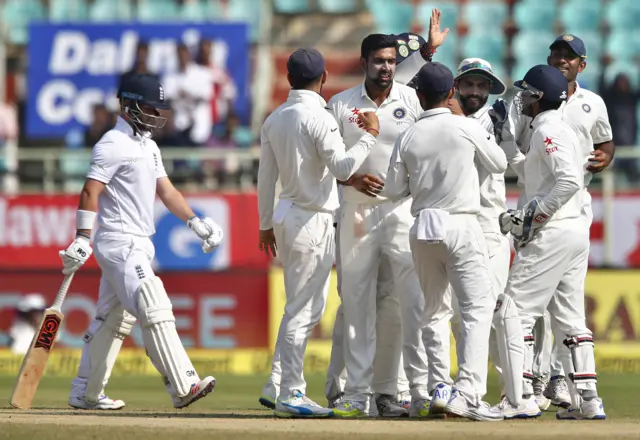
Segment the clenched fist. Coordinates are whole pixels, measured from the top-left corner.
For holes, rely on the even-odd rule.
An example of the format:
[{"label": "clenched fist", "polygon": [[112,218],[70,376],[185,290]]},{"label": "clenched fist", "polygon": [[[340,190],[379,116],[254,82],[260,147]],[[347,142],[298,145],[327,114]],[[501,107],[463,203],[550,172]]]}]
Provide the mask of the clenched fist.
[{"label": "clenched fist", "polygon": [[59,256],[61,257],[63,264],[63,268],[62,272],[65,276],[71,274],[77,271],[88,259],[92,253],[92,249],[88,238],[78,236],[65,251],[59,251]]},{"label": "clenched fist", "polygon": [[366,131],[370,129],[376,130],[371,134],[377,137],[379,133],[379,120],[377,114],[374,112],[362,112],[358,114],[357,122],[359,127]]},{"label": "clenched fist", "polygon": [[192,229],[201,240],[203,240],[202,247],[204,253],[211,253],[216,247],[220,245],[223,239],[223,232],[219,225],[216,224],[212,219],[208,218],[201,219],[197,217],[187,220],[187,224],[191,230]]}]

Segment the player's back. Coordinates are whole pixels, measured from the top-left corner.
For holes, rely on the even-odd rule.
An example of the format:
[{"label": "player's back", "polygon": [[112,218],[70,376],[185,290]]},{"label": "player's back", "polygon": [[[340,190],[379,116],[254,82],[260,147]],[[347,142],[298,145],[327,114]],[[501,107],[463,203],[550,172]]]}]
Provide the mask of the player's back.
[{"label": "player's back", "polygon": [[424,113],[420,120],[403,135],[401,147],[402,157],[409,174],[410,192],[413,197],[412,215],[417,216],[421,210],[431,208],[441,209],[453,214],[468,213],[479,213],[480,205],[478,173],[475,167],[475,146],[468,138],[467,127],[471,124],[478,125],[476,121],[452,115],[448,109],[434,109]]},{"label": "player's back", "polygon": [[335,126],[331,116],[324,107],[324,100],[314,92],[303,90],[293,90],[286,102],[279,107],[268,117],[263,126],[261,135],[264,149],[266,140],[272,150],[277,164],[282,189],[280,195],[281,199],[290,200],[300,207],[316,210],[331,210],[337,208],[337,192],[335,180],[322,160],[317,150],[315,140],[311,134],[315,125],[324,124],[328,121]]},{"label": "player's back", "polygon": [[166,176],[159,149],[156,143],[147,137],[135,133],[125,120],[119,117],[116,126],[105,134],[93,148],[91,166],[87,177],[105,183],[105,189],[99,198],[98,221],[100,229],[115,232],[125,233],[142,236],[149,236],[155,234],[154,217],[154,208],[157,178]]}]

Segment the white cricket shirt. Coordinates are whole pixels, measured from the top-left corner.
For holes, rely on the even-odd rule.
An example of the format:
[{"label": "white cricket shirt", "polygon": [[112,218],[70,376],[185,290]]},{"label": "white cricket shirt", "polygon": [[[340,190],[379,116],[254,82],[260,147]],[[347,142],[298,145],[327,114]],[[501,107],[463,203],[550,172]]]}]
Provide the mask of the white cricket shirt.
[{"label": "white cricket shirt", "polygon": [[106,133],[93,148],[90,168],[87,178],[99,181],[105,184],[105,189],[100,196],[97,217],[99,227],[105,230],[141,236],[150,236],[155,233],[154,218],[154,204],[156,193],[156,182],[158,178],[167,176],[157,144],[150,138],[134,133],[132,126],[119,116],[115,127]]},{"label": "white cricket shirt", "polygon": [[[483,165],[480,161],[476,161],[476,166],[478,171],[480,190],[480,211],[478,215],[478,220],[484,233],[500,233],[498,218],[500,214],[507,211],[505,178],[503,173],[490,173]],[[477,121],[492,137],[492,141],[494,131],[492,122],[488,112],[489,107],[487,106],[482,108],[475,113],[467,116]]]},{"label": "white cricket shirt", "polygon": [[261,230],[271,229],[273,225],[275,186],[279,176],[282,188],[279,199],[288,200],[303,208],[316,211],[333,213],[339,206],[336,180],[347,180],[362,164],[374,145],[377,138],[359,128],[353,133],[357,138],[347,153],[338,125],[327,109],[325,100],[315,92],[304,90],[291,90],[286,102],[275,110],[266,120],[261,131],[261,152],[258,176],[258,200]]},{"label": "white cricket shirt", "polygon": [[480,201],[478,172],[476,168],[476,160],[490,173],[505,173],[507,162],[504,152],[478,122],[472,119],[454,115],[446,107],[424,111],[419,120],[402,135],[396,142],[389,168],[384,192],[390,199],[395,200],[411,195],[413,199],[411,210],[413,216],[417,217],[422,210],[432,208],[440,209],[453,214],[478,214],[481,208]]},{"label": "white cricket shirt", "polygon": [[[380,126],[380,132],[371,153],[357,171],[357,173],[370,173],[385,181],[394,144],[400,135],[418,119],[422,111],[418,98],[414,89],[394,81],[389,94],[379,108],[368,96],[364,83],[335,95],[330,99],[328,107],[336,120],[348,151],[357,143],[363,131],[358,127],[356,119],[359,112],[373,111],[378,115]],[[342,189],[343,200],[349,202],[373,204],[384,202],[386,198],[380,195],[374,198],[361,193],[352,187],[346,186]]]},{"label": "white cricket shirt", "polygon": [[546,207],[545,211],[552,216],[550,222],[570,218],[579,218],[582,214],[584,186],[583,157],[577,135],[562,118],[561,110],[551,110],[539,114],[532,122],[533,132],[531,138],[531,142],[524,161],[524,190],[526,201],[539,197]]}]

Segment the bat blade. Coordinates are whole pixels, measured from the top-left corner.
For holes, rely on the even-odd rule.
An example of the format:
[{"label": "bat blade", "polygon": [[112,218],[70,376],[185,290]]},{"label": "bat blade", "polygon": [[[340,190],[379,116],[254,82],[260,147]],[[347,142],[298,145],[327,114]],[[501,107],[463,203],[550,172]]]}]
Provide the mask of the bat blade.
[{"label": "bat blade", "polygon": [[24,358],[19,372],[17,381],[10,399],[10,403],[13,407],[21,409],[29,409],[38,387],[41,378],[46,367],[50,352],[54,345],[58,331],[64,319],[63,313],[55,309],[50,308],[45,310],[39,329],[36,333],[29,349]]}]

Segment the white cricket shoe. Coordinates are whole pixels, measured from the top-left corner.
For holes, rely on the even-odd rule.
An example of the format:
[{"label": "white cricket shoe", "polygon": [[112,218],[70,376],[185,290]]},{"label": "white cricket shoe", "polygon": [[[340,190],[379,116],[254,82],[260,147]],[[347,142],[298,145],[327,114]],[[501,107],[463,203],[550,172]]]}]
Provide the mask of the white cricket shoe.
[{"label": "white cricket shoe", "polygon": [[333,416],[333,411],[330,409],[322,407],[296,389],[290,395],[285,397],[279,396],[276,400],[274,415],[280,418],[324,418]]},{"label": "white cricket shoe", "polygon": [[534,377],[532,385],[534,392],[534,397],[537,404],[541,411],[546,411],[549,407],[551,403],[550,399],[544,396],[544,391],[547,386],[547,382],[544,378],[540,377]]},{"label": "white cricket shoe", "polygon": [[270,396],[266,394],[262,394],[259,398],[258,400],[261,405],[269,409],[273,410],[275,409],[276,401],[277,398],[275,397]]},{"label": "white cricket shoe", "polygon": [[379,416],[392,418],[395,417],[408,417],[409,411],[397,403],[396,399],[390,395],[385,395],[383,394],[376,397],[375,401],[375,405],[377,409]]},{"label": "white cricket shoe", "polygon": [[367,401],[346,400],[342,400],[333,410],[334,416],[342,418],[354,418],[365,417],[369,416],[369,412],[367,410]]},{"label": "white cricket shoe", "polygon": [[453,387],[451,394],[451,397],[445,409],[446,414],[462,417],[477,421],[500,421],[504,419],[502,412],[498,407],[491,407],[487,402],[482,402],[477,406],[470,405],[464,397]]},{"label": "white cricket shoe", "polygon": [[595,398],[590,400],[583,400],[579,409],[577,409],[572,406],[558,410],[555,417],[559,420],[606,420],[606,415],[604,411],[603,403],[601,398]]},{"label": "white cricket shoe", "polygon": [[571,398],[568,387],[565,377],[561,376],[557,376],[552,378],[543,393],[543,395],[549,399],[553,405],[558,406],[564,408],[569,408],[571,405]]},{"label": "white cricket shoe", "polygon": [[70,397],[68,401],[68,405],[73,408],[77,409],[90,410],[119,410],[125,407],[125,402],[121,400],[114,400],[105,395],[101,395],[98,401],[94,404],[87,402],[84,397]]},{"label": "white cricket shoe", "polygon": [[528,398],[523,398],[519,406],[513,405],[506,396],[502,398],[502,401],[495,407],[501,411],[505,419],[520,419],[535,418],[541,416],[542,413],[533,395]]},{"label": "white cricket shoe", "polygon": [[416,418],[422,418],[429,417],[430,399],[416,398],[417,399],[412,399],[409,413],[409,417]]},{"label": "white cricket shoe", "polygon": [[434,389],[431,394],[431,399],[429,407],[429,416],[436,416],[444,414],[448,403],[452,396],[452,387],[443,383],[439,383]]},{"label": "white cricket shoe", "polygon": [[210,393],[214,391],[216,380],[212,376],[208,376],[196,383],[192,384],[190,392],[185,396],[179,397],[173,396],[173,400],[174,408],[178,409],[185,408]]},{"label": "white cricket shoe", "polygon": [[270,379],[264,387],[258,400],[261,405],[271,410],[275,410],[275,405],[279,390],[279,384],[277,385],[274,384],[271,379]]}]

